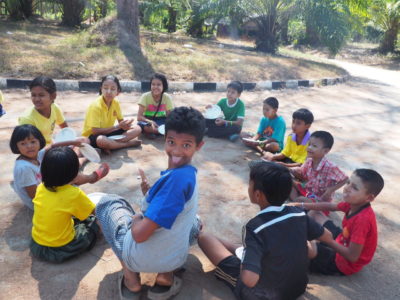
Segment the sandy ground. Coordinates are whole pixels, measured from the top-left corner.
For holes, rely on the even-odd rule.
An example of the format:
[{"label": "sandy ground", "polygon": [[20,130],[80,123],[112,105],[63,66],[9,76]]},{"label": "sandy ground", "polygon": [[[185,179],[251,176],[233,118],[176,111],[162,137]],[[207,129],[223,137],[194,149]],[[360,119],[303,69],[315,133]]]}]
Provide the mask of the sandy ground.
[{"label": "sandy ground", "polygon": [[[398,87],[367,78],[357,78],[345,84],[330,87],[281,91],[245,92],[242,96],[246,104],[245,130],[255,131],[261,114],[262,99],[273,94],[280,100],[280,112],[290,127],[292,112],[301,107],[308,107],[314,113],[316,120],[311,130],[328,130],[335,136],[335,145],[328,157],[340,166],[348,174],[357,167],[369,167],[378,170],[385,179],[385,188],[373,204],[378,220],[379,244],[373,261],[358,274],[348,277],[310,276],[310,283],[302,299],[398,299],[400,295],[399,255],[400,241],[397,234],[400,228],[399,208],[396,196],[400,193],[398,169],[400,158],[400,111]],[[49,264],[30,258],[29,247],[32,214],[21,203],[10,187],[15,156],[10,152],[8,144],[13,127],[17,124],[17,118],[25,108],[31,105],[28,91],[6,90],[4,106],[8,113],[0,119],[0,195],[0,299],[117,299],[117,274],[121,268],[118,260],[104,241],[100,240],[93,250],[69,262],[59,265]],[[234,241],[240,241],[241,228],[257,211],[257,207],[251,205],[247,197],[248,161],[259,157],[238,142],[234,143],[206,138],[205,145],[195,158],[193,163],[199,168],[200,198],[199,213],[206,225],[204,229]],[[141,149],[127,149],[116,151],[111,156],[102,156],[102,160],[110,164],[111,170],[108,176],[96,184],[81,186],[86,193],[97,191],[120,194],[133,203],[137,203],[140,196],[137,167],[143,168],[152,182],[158,178],[160,171],[167,167],[161,139],[154,141],[144,139]],[[197,246],[192,248],[185,267],[183,291],[174,299],[234,299],[229,289],[214,279],[212,272],[214,268]],[[80,131],[86,107],[97,95],[89,93],[60,92],[56,100],[64,112],[70,126]],[[203,111],[204,104],[216,102],[224,93],[183,93],[172,96],[176,105],[190,105]],[[136,117],[139,93],[120,95],[123,110],[126,115]],[[85,168],[85,172],[91,172],[97,165],[90,163]],[[150,285],[155,275],[145,275],[145,282]],[[335,221],[340,222],[341,214],[333,214]]]}]

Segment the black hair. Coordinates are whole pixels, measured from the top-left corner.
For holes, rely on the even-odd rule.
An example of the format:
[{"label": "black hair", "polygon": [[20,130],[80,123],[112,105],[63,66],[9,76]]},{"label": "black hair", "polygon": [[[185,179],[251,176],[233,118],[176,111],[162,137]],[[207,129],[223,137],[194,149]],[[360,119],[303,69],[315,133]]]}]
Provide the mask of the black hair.
[{"label": "black hair", "polygon": [[227,88],[231,88],[235,90],[240,94],[243,92],[243,86],[241,82],[239,81],[231,81],[227,86]]},{"label": "black hair", "polygon": [[355,175],[359,177],[365,186],[368,192],[376,196],[380,193],[384,186],[384,180],[380,174],[374,170],[370,169],[356,169],[354,172]]},{"label": "black hair", "polygon": [[279,103],[277,99],[278,98],[273,97],[270,97],[266,98],[263,102],[263,103],[268,105],[274,109],[278,109],[279,105]]},{"label": "black hair", "polygon": [[34,78],[30,84],[29,87],[30,90],[35,87],[38,86],[42,87],[44,89],[50,94],[52,94],[56,92],[57,91],[55,82],[54,81],[54,80],[46,76],[39,76],[35,78]]},{"label": "black hair", "polygon": [[[150,87],[152,82],[155,79],[157,79],[161,81],[163,86],[162,94],[168,90],[168,82],[166,76],[160,73],[154,73],[150,79]],[[161,98],[162,100],[162,97]]]},{"label": "black hair", "polygon": [[305,108],[302,108],[297,110],[293,113],[292,118],[295,119],[303,120],[305,123],[306,124],[312,124],[313,120],[314,122],[314,117],[312,113],[312,112]]},{"label": "black hair", "polygon": [[182,106],[173,109],[167,117],[166,120],[165,127],[166,137],[169,130],[173,130],[179,133],[185,133],[194,136],[197,144],[198,145],[203,139],[205,131],[205,120],[202,114],[197,110],[191,107],[186,107]]},{"label": "black hair", "polygon": [[323,143],[324,148],[326,148],[331,149],[334,143],[334,139],[332,135],[329,132],[325,131],[316,131],[311,134],[311,137],[313,137],[321,140]]},{"label": "black hair", "polygon": [[292,178],[288,169],[288,168],[273,162],[257,161],[257,162],[250,164],[250,179],[254,184],[254,190],[258,190],[264,194],[270,204],[274,206],[279,206],[283,204],[288,198],[292,188]]},{"label": "black hair", "polygon": [[103,77],[102,77],[100,86],[99,91],[99,95],[102,95],[102,87],[103,83],[107,80],[110,80],[114,82],[117,86],[118,92],[121,92],[122,89],[118,78],[116,76],[112,75],[107,75]]},{"label": "black hair", "polygon": [[79,161],[77,155],[70,147],[66,146],[64,147],[58,147],[49,149],[45,154],[43,160],[41,164],[41,170],[42,180],[46,188],[52,191],[55,191],[55,187],[62,186],[69,183],[77,176],[79,169]]},{"label": "black hair", "polygon": [[17,146],[17,143],[27,138],[31,135],[37,139],[39,140],[41,150],[44,146],[45,148],[46,143],[45,139],[41,132],[34,126],[29,124],[23,124],[25,125],[20,125],[15,127],[12,134],[10,141],[10,145],[11,151],[15,154],[20,154],[20,152]]}]

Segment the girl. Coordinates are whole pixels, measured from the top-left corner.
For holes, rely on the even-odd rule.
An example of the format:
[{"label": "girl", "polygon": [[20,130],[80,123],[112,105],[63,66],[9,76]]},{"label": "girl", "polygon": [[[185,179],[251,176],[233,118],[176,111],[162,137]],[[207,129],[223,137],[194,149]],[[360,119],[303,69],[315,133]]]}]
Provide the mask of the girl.
[{"label": "girl", "polygon": [[173,108],[173,105],[171,97],[169,94],[165,93],[168,89],[168,83],[166,77],[162,74],[156,73],[150,78],[150,83],[151,91],[143,94],[141,98],[139,103],[138,118],[138,124],[141,128],[143,132],[150,135],[151,137],[155,137],[154,134],[158,134],[158,126],[165,124],[165,120],[168,115]]},{"label": "girl", "polygon": [[[16,126],[10,139],[10,147],[12,152],[19,155],[15,163],[14,170],[14,179],[12,186],[25,205],[31,209],[33,209],[32,199],[34,198],[37,187],[41,181],[40,167],[45,151],[53,147],[64,146],[74,144],[77,146],[80,145],[80,141],[58,143],[45,147],[46,143],[45,139],[40,131],[35,127],[28,124]],[[106,176],[109,170],[109,166],[104,162],[96,171],[89,175],[79,173],[74,183],[78,185],[83,184],[88,182],[93,183]]]},{"label": "girl", "polygon": [[[121,111],[119,101],[115,98],[121,91],[119,79],[112,75],[107,75],[102,78],[101,83],[101,87],[99,91],[99,96],[95,101],[91,103],[86,113],[86,114],[82,136],[89,137],[90,143],[93,147],[104,149],[108,154],[111,150],[134,146],[133,147],[141,145],[141,140],[134,139],[140,135],[141,131],[139,126],[132,126],[133,119],[124,120]],[[108,137],[114,136],[115,135],[121,135],[124,136],[116,140]],[[118,125],[114,125],[116,120],[118,121]]]},{"label": "girl", "polygon": [[[71,185],[78,174],[79,166],[79,161],[75,152],[69,147],[58,147],[48,150],[45,154],[41,166],[42,182],[37,188],[36,194],[33,200],[34,207],[34,211],[32,223],[32,237],[30,248],[32,255],[43,260],[58,263],[62,262],[92,248],[96,241],[96,235],[98,228],[93,216],[90,216],[94,210],[95,204],[78,187]],[[81,222],[75,220],[75,226],[73,216]]]}]

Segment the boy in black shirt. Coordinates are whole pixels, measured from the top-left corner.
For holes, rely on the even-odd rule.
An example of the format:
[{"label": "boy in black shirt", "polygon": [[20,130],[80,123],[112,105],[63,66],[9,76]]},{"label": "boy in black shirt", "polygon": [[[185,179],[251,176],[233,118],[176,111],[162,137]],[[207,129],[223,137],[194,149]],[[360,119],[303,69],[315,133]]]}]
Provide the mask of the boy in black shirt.
[{"label": "boy in black shirt", "polygon": [[316,239],[325,242],[332,241],[332,234],[311,219],[299,208],[282,205],[289,196],[292,185],[291,175],[287,168],[272,162],[261,161],[250,165],[250,177],[248,191],[250,202],[259,205],[261,211],[247,223],[243,231],[243,249],[232,243],[221,240],[210,234],[200,233],[198,240],[199,245],[211,262],[217,266],[215,276],[225,281],[232,289],[238,299],[295,299],[304,293],[308,280],[308,241]]}]

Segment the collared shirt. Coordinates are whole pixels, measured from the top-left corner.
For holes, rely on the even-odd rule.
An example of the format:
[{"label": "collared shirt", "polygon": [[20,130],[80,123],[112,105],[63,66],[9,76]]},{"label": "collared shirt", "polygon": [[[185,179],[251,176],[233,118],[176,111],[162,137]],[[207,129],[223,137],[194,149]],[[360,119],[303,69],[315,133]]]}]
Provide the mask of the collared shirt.
[{"label": "collared shirt", "polygon": [[86,137],[91,136],[93,128],[108,128],[114,126],[116,120],[122,120],[123,116],[121,112],[119,101],[117,99],[113,99],[109,108],[104,101],[102,96],[100,95],[96,100],[91,103],[87,110],[82,135]]},{"label": "collared shirt", "polygon": [[[308,158],[304,164],[300,167],[294,169],[294,171],[298,171],[303,177],[307,181],[305,186],[307,194],[314,195],[319,198],[324,194],[327,189],[333,186],[346,179],[347,175],[342,172],[337,165],[331,162],[325,157],[323,157],[316,169],[313,169],[312,164],[312,159]],[[332,201],[332,196],[331,194],[328,201]]]},{"label": "collared shirt", "polygon": [[294,133],[289,134],[286,139],[286,143],[283,150],[280,152],[284,155],[289,158],[293,161],[298,163],[302,163],[306,160],[307,154],[307,149],[309,141],[311,134],[309,130],[308,129],[301,143],[298,145],[296,141],[296,134]]},{"label": "collared shirt", "polygon": [[217,104],[221,109],[224,115],[225,120],[230,121],[235,121],[238,119],[244,119],[245,115],[245,106],[242,100],[238,98],[236,100],[234,104],[230,105],[227,98],[222,98]]}]

